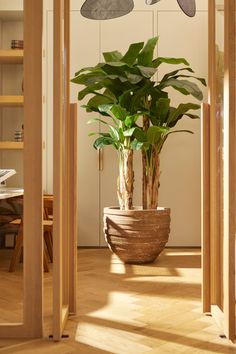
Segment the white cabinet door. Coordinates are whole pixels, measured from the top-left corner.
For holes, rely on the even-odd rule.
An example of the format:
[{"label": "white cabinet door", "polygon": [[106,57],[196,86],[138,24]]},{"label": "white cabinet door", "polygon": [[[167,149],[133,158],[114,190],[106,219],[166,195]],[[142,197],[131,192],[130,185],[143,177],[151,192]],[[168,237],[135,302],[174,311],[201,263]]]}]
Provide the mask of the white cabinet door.
[{"label": "white cabinet door", "polygon": [[[99,246],[99,197],[100,193],[98,163],[98,153],[93,147],[93,137],[88,136],[89,132],[95,131],[99,128],[95,125],[87,125],[88,118],[96,116],[95,112],[89,116],[84,109],[80,107],[84,102],[78,102],[78,241],[80,246]],[[99,21],[89,21],[82,17],[79,11],[73,11],[71,14],[71,27],[72,31],[71,44],[71,77],[74,77],[75,72],[80,68],[87,66],[95,66],[99,61],[100,44],[99,37]],[[75,84],[71,84],[71,101],[76,103],[78,90],[82,88]]]},{"label": "white cabinet door", "polygon": [[[99,246],[99,183],[98,160],[98,155],[92,146],[93,139],[87,135],[92,129],[96,130],[98,128],[87,125],[88,115],[80,106],[86,102],[78,102],[78,243],[82,246]],[[52,139],[53,125],[53,105],[53,94],[52,76],[53,70],[53,20],[52,3],[45,5],[45,27],[46,31],[44,39],[45,58],[44,69],[44,76],[45,80],[44,87],[45,100],[44,113],[45,130],[44,128],[45,146],[44,166],[45,172],[45,181],[44,185],[46,193],[53,193],[52,185],[53,177],[53,170],[52,166],[53,156],[53,143]],[[98,64],[99,59],[99,21],[88,21],[81,16],[79,10],[75,9],[71,14],[71,27],[72,31],[71,42],[71,78],[73,78],[75,73],[82,67]],[[71,102],[76,102],[79,88],[78,85],[71,84]]]},{"label": "white cabinet door", "polygon": [[[176,128],[188,129],[194,132],[194,135],[183,133],[174,134],[170,135],[165,145],[161,154],[161,170],[160,205],[170,207],[171,209],[171,232],[168,245],[175,246],[200,246],[200,198],[201,194],[200,187],[200,120],[192,120],[185,118],[177,124]],[[208,19],[207,12],[198,12],[194,18],[190,18],[179,12],[161,12],[158,16],[158,33],[160,36],[158,51],[159,56],[164,56],[183,57],[187,59],[195,72],[195,76],[207,78],[208,27],[207,26]],[[195,101],[192,96],[184,96],[173,90],[171,92],[174,104],[178,104],[184,101],[189,102]],[[159,79],[165,73],[173,70],[173,66],[163,64],[164,69],[160,70]],[[205,88],[205,102],[207,95],[207,91]],[[171,22],[171,26],[166,25]]]}]

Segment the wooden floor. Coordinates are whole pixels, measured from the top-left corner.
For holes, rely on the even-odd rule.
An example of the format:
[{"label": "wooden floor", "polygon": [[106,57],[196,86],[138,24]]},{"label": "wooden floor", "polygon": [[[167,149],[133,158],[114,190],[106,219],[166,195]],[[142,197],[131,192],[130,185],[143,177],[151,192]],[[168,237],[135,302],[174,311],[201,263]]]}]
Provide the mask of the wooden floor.
[{"label": "wooden floor", "polygon": [[[51,273],[45,275],[45,339],[26,341],[0,340],[0,353],[19,354],[70,354],[74,353],[89,354],[109,353],[126,354],[138,354],[145,353],[149,354],[208,353],[236,353],[236,346],[225,339],[219,338],[220,332],[214,323],[212,318],[202,315],[201,311],[200,288],[201,275],[200,266],[200,252],[196,250],[186,250],[166,249],[154,264],[142,266],[125,266],[105,248],[97,250],[79,250],[78,259],[78,316],[69,319],[65,332],[70,337],[57,344],[48,339],[51,329]],[[21,302],[22,298],[21,283],[21,264],[13,275],[6,272],[9,252],[1,251],[0,286],[0,321],[18,320],[21,314]]]}]

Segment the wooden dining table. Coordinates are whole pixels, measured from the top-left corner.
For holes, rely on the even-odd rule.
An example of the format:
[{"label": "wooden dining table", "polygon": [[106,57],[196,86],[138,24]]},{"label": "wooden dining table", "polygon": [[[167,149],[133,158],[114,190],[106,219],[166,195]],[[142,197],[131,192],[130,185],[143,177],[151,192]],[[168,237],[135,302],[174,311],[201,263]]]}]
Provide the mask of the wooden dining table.
[{"label": "wooden dining table", "polygon": [[8,187],[0,187],[0,199],[6,199],[23,195],[24,193],[24,189],[20,188]]}]

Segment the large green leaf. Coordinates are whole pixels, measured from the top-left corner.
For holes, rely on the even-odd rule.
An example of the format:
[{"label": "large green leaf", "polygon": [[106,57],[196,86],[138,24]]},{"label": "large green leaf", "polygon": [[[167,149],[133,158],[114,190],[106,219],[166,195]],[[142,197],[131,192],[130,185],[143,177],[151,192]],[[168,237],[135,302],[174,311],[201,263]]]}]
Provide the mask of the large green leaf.
[{"label": "large green leaf", "polygon": [[142,75],[143,76],[147,78],[150,78],[156,73],[157,69],[152,67],[147,67],[139,65],[137,67]]},{"label": "large green leaf", "polygon": [[137,127],[134,132],[134,135],[138,142],[143,143],[145,143],[147,140],[147,135],[141,128]]},{"label": "large green leaf", "polygon": [[103,71],[99,70],[101,71],[96,71],[90,72],[86,74],[82,74],[77,76],[71,80],[73,83],[80,84],[88,86],[89,85],[94,84],[103,80],[106,76],[106,75]]},{"label": "large green leaf", "polygon": [[138,43],[134,43],[130,45],[128,50],[125,54],[120,60],[130,65],[134,64],[137,59],[137,57],[139,53],[143,47],[144,46],[144,42],[140,42]]},{"label": "large green leaf", "polygon": [[97,111],[99,111],[99,106],[107,104],[113,104],[112,99],[108,97],[103,95],[97,94],[88,101],[87,106],[91,109]]},{"label": "large green leaf", "polygon": [[128,80],[130,83],[135,85],[136,84],[143,80],[143,77],[142,76],[129,73],[127,73],[127,76]]},{"label": "large green leaf", "polygon": [[115,50],[116,51],[107,52],[103,52],[103,55],[105,62],[113,62],[120,61],[122,57],[122,55],[119,51]]},{"label": "large green leaf", "polygon": [[192,78],[197,80],[201,82],[201,85],[202,83],[205,87],[206,85],[206,80],[204,78],[200,78],[195,76],[189,75],[180,74],[180,75],[173,76],[174,79],[176,79],[180,77],[190,78],[190,79]]},{"label": "large green leaf", "polygon": [[153,67],[153,58],[154,50],[155,48],[159,37],[154,37],[149,39],[142,50],[139,54],[137,60],[138,58],[138,64],[144,66]]},{"label": "large green leaf", "polygon": [[127,76],[125,71],[126,67],[127,66],[121,67],[123,66],[114,66],[109,64],[105,64],[103,67],[104,74],[105,73],[109,75],[114,75],[122,77],[127,79]]},{"label": "large green leaf", "polygon": [[193,134],[195,133],[193,131],[182,129],[184,130],[177,130],[168,132],[167,135],[178,133],[183,133],[181,132]]},{"label": "large green leaf", "polygon": [[170,99],[168,98],[161,98],[157,101],[156,105],[156,109],[158,117],[160,120],[160,121],[161,126],[165,121],[166,118],[169,111],[170,103]]},{"label": "large green leaf", "polygon": [[102,113],[104,112],[108,114],[115,119],[117,119],[121,121],[125,121],[126,118],[128,114],[127,110],[119,105],[120,104],[103,104],[98,107],[99,111]]},{"label": "large green leaf", "polygon": [[133,91],[133,95],[131,97],[130,109],[130,113],[132,114],[138,110],[140,110],[142,105],[142,101],[146,100],[152,89],[154,83],[149,80],[147,80],[144,85],[136,90]]},{"label": "large green leaf", "polygon": [[108,113],[111,109],[113,105],[114,104],[109,103],[111,104],[102,104],[98,107],[99,111],[99,112],[104,113]]},{"label": "large green leaf", "polygon": [[113,139],[115,142],[119,142],[120,138],[118,130],[114,127],[109,125],[109,131],[110,135]]},{"label": "large green leaf", "polygon": [[133,93],[133,89],[134,88],[130,89],[126,91],[125,91],[121,94],[119,98],[119,102],[121,106],[126,108],[126,111],[127,109],[130,113],[130,108],[131,100]]},{"label": "large green leaf", "polygon": [[160,66],[162,63],[171,64],[175,65],[182,64],[189,66],[189,64],[185,58],[175,58],[163,57],[159,57],[152,61],[152,66],[156,68]]},{"label": "large green leaf", "polygon": [[96,94],[95,90],[96,91],[97,91],[103,88],[104,87],[102,82],[96,84],[90,85],[84,89],[80,91],[79,90],[78,96],[78,100],[82,100],[86,95],[91,94],[91,93]]},{"label": "large green leaf", "polygon": [[[192,119],[199,119],[200,118],[199,115],[192,114],[188,113],[185,113],[185,115]],[[200,107],[199,106],[199,108],[200,108]]]},{"label": "large green leaf", "polygon": [[167,80],[160,85],[162,89],[168,87],[172,87],[178,91],[185,95],[191,95],[199,100],[202,100],[203,98],[203,94],[202,92],[196,84],[191,82],[188,80],[180,80],[173,78],[171,78]]},{"label": "large green leaf", "polygon": [[188,103],[184,104],[181,103],[178,107],[171,110],[169,115],[167,119],[167,125],[172,127],[176,124],[179,119],[180,118],[190,110],[196,110],[200,108],[200,105],[192,103]]},{"label": "large green leaf", "polygon": [[129,137],[133,136],[135,131],[137,128],[135,127],[131,127],[133,128],[130,128],[126,130],[123,131],[123,133],[125,137]]},{"label": "large green leaf", "polygon": [[156,126],[152,126],[148,128],[147,133],[147,140],[150,145],[154,145],[157,144],[162,136],[162,134],[164,134],[168,131],[167,128],[160,127]]},{"label": "large green leaf", "polygon": [[134,150],[138,151],[142,149],[144,143],[139,141],[136,139],[134,139],[131,143],[131,148]]},{"label": "large green leaf", "polygon": [[111,110],[110,110],[114,116],[118,119],[122,121],[125,121],[126,117],[127,117],[128,113],[126,109],[117,104],[114,104],[111,108]]},{"label": "large green leaf", "polygon": [[192,69],[188,67],[185,67],[177,70],[175,70],[164,75],[160,82],[161,83],[165,81],[171,77],[174,77],[178,72],[183,71],[188,71],[192,73],[194,73],[193,69]]},{"label": "large green leaf", "polygon": [[100,118],[92,118],[88,120],[87,124],[100,123],[107,125],[109,125],[107,122]]},{"label": "large green leaf", "polygon": [[95,149],[99,149],[103,148],[108,145],[114,145],[112,146],[116,147],[114,140],[110,137],[108,137],[100,136],[100,137],[96,139],[93,145]]},{"label": "large green leaf", "polygon": [[[84,72],[92,72],[96,70],[101,68],[104,64],[105,63],[98,63],[96,66],[92,67],[85,67],[81,69],[75,73],[75,77]],[[72,80],[74,79],[70,80],[73,82]]]},{"label": "large green leaf", "polygon": [[130,115],[126,116],[125,121],[125,126],[129,128],[131,128],[136,122],[139,117],[139,114],[134,114],[136,115]]}]

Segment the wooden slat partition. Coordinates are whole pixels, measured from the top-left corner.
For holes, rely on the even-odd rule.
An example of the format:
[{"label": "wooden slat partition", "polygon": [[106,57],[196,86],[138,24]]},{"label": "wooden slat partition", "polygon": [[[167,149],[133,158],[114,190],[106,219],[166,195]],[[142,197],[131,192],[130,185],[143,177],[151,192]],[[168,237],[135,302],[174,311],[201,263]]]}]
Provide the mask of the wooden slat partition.
[{"label": "wooden slat partition", "polygon": [[223,256],[223,270],[224,276],[223,281],[224,295],[223,310],[224,308],[225,319],[224,332],[229,339],[234,340],[235,338],[235,216],[236,209],[235,206],[235,199],[236,179],[235,170],[236,166],[235,161],[236,150],[235,137],[235,120],[236,116],[235,101],[235,60],[236,56],[235,35],[235,1],[233,0],[225,1],[225,35],[224,82],[224,162],[224,238],[223,247],[224,251]]},{"label": "wooden slat partition", "polygon": [[221,299],[220,292],[220,280],[218,276],[220,273],[220,267],[219,238],[220,238],[219,231],[219,214],[220,216],[218,198],[219,194],[217,177],[218,161],[218,150],[216,132],[217,132],[216,111],[215,103],[216,101],[216,89],[215,80],[216,74],[215,31],[215,0],[210,0],[209,3],[208,19],[209,27],[208,25],[209,33],[209,51],[208,76],[209,77],[208,82],[209,89],[208,102],[210,105],[210,124],[211,128],[210,151],[210,192],[210,203],[211,207],[210,220],[210,225],[211,235],[215,236],[210,238],[211,255],[210,259],[211,273],[211,303],[215,304],[219,304]]},{"label": "wooden slat partition", "polygon": [[62,164],[63,162],[63,191],[62,189],[63,197],[63,236],[62,240],[63,244],[62,260],[63,264],[63,276],[62,280],[63,284],[63,305],[67,306],[69,302],[69,193],[69,182],[68,173],[69,169],[68,162],[68,154],[69,146],[70,142],[68,134],[68,128],[70,113],[70,0],[64,0],[63,6],[63,10],[64,26],[62,22],[64,28],[63,45],[64,60],[63,71],[64,83],[63,81],[64,91],[64,97],[63,108],[64,112],[63,117],[63,145],[62,149],[63,157]]},{"label": "wooden slat partition", "polygon": [[69,129],[68,134],[70,143],[68,152],[69,162],[68,166],[69,176],[69,239],[70,241],[69,246],[69,314],[76,314],[76,310],[77,306],[76,301],[77,271],[77,228],[78,219],[77,212],[78,214],[77,205],[77,144],[77,104],[70,104],[70,117],[68,129]]},{"label": "wooden slat partition", "polygon": [[211,307],[210,294],[211,296],[210,285],[210,167],[209,163],[210,159],[210,125],[209,104],[203,102],[201,109],[201,189],[202,193],[201,200],[201,231],[202,239],[201,237],[202,251],[202,290],[203,308],[203,312],[210,312]]},{"label": "wooden slat partition", "polygon": [[24,125],[25,129],[24,142],[24,246],[24,321],[32,337],[42,336],[43,330],[43,256],[42,197],[43,193],[42,188],[42,86],[42,52],[43,0],[25,0],[24,3],[24,63],[24,93],[25,97],[24,114]]},{"label": "wooden slat partition", "polygon": [[63,321],[62,310],[63,303],[62,292],[62,275],[63,271],[62,256],[62,234],[63,230],[62,225],[62,207],[63,167],[62,159],[63,129],[63,67],[62,65],[63,61],[62,54],[63,49],[62,36],[63,2],[60,0],[54,0],[54,61],[53,97],[53,166],[53,192],[54,196],[53,217],[54,224],[53,227],[53,236],[54,240],[53,245],[53,252],[54,256],[53,263],[53,336],[54,340],[60,340],[63,329],[62,325]]},{"label": "wooden slat partition", "polygon": [[[235,37],[235,0],[229,0],[224,2],[224,7],[219,16],[220,20],[218,22],[216,15],[217,5],[215,0],[209,0],[209,92],[210,114],[210,227],[210,288],[208,289],[204,283],[208,277],[208,262],[203,274],[206,278],[203,282],[206,291],[203,291],[204,298],[203,303],[204,308],[208,310],[210,298],[211,312],[213,317],[221,328],[222,332],[231,340],[235,341],[235,224],[235,207],[235,190],[236,186],[235,173],[236,164],[235,159],[236,148],[235,139],[235,78],[235,58],[236,54]],[[217,77],[216,48],[216,34],[219,30],[224,31],[224,79],[223,86],[224,98],[221,103],[219,92],[217,92],[219,74]],[[218,23],[224,23],[224,29],[216,28]],[[210,295],[207,293],[210,289]]]},{"label": "wooden slat partition", "polygon": [[69,313],[76,313],[76,307],[76,224],[77,186],[76,181],[77,177],[76,162],[77,137],[75,133],[77,129],[76,123],[77,115],[75,106],[70,107],[70,72],[69,68],[70,56],[70,0],[62,0],[58,1],[54,0],[54,109],[54,179],[53,183],[54,197],[54,227],[53,231],[54,239],[53,294],[53,337],[55,341],[60,341]]},{"label": "wooden slat partition", "polygon": [[23,313],[23,323],[15,324],[8,324],[0,325],[0,337],[6,337],[10,338],[17,337],[41,337],[43,333],[43,274],[42,270],[43,266],[42,237],[42,22],[43,0],[24,0],[24,92],[25,96],[24,117],[24,125],[25,129],[24,140],[24,290]]}]

